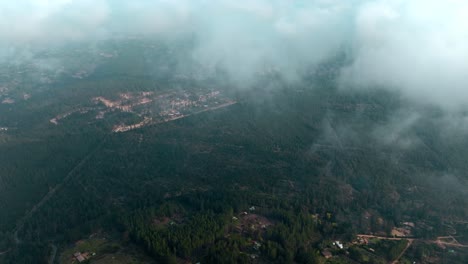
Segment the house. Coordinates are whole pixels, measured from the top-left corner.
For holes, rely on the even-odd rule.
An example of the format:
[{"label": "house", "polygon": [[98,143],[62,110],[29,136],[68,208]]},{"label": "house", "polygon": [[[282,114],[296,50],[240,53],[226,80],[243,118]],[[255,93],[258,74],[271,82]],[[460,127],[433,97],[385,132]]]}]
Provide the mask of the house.
[{"label": "house", "polygon": [[327,259],[331,258],[332,257],[333,257],[332,253],[328,250],[324,250],[321,252],[323,256]]},{"label": "house", "polygon": [[258,241],[253,241],[254,246],[253,246],[255,250],[259,250],[261,246],[261,243],[257,242]]},{"label": "house", "polygon": [[333,241],[333,245],[337,246],[339,249],[343,249],[344,248],[343,244],[339,241],[335,241],[334,243]]},{"label": "house", "polygon": [[84,256],[79,252],[76,252],[74,255],[74,256],[77,260],[77,261],[81,263],[82,262],[86,260]]},{"label": "house", "polygon": [[411,236],[412,232],[410,227],[408,226],[404,226],[406,227],[402,227],[398,228],[396,227],[392,229],[391,234],[392,236],[397,237],[404,237]]},{"label": "house", "polygon": [[403,225],[408,227],[415,228],[415,224],[412,222],[403,222]]}]

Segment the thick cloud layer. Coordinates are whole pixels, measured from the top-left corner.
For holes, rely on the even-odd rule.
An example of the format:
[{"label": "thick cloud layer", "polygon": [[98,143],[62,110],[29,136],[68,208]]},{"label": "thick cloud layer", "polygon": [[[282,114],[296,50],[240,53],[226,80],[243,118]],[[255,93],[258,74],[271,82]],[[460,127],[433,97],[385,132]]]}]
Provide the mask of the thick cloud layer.
[{"label": "thick cloud layer", "polygon": [[194,34],[199,41],[193,57],[207,64],[222,64],[237,80],[248,80],[254,73],[272,65],[290,78],[295,78],[297,72],[343,50],[349,51],[352,63],[342,70],[341,83],[343,87],[386,87],[399,90],[411,97],[438,104],[448,108],[455,108],[468,103],[468,35],[468,3],[464,0],[312,0],[136,0],[23,0],[19,1],[1,1],[0,6],[0,44],[3,54],[11,51],[11,47],[55,45],[76,41],[97,41],[118,34],[143,34],[165,37]]},{"label": "thick cloud layer", "polygon": [[359,86],[377,85],[391,87],[401,90],[412,97],[439,104],[448,108],[455,108],[468,102],[468,18],[466,14],[468,10],[468,1],[459,0],[421,0],[399,1],[382,0],[365,3],[361,6],[354,21],[353,48],[354,63],[344,71],[343,78],[344,82]]}]

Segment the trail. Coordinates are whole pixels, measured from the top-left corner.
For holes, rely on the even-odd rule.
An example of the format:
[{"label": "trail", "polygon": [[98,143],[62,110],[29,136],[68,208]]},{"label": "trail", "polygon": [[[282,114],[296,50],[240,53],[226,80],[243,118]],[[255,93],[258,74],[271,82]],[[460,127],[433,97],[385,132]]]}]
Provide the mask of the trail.
[{"label": "trail", "polygon": [[[439,237],[436,237],[438,238],[434,241],[432,242],[440,246],[448,246],[457,247],[468,248],[468,245],[464,245],[460,243],[452,236],[443,236]],[[445,239],[451,239],[451,241],[445,241]]]},{"label": "trail", "polygon": [[11,251],[11,249],[1,252],[0,251],[0,255],[3,255]]},{"label": "trail", "polygon": [[332,133],[336,140],[336,144],[337,143],[340,150],[343,151],[345,149],[341,140],[341,139],[338,134],[336,130],[333,126],[329,118],[327,117],[325,117],[326,122],[328,123],[328,127],[329,127]]},{"label": "trail", "polygon": [[18,221],[15,229],[14,230],[14,239],[16,244],[22,243],[18,236],[18,232],[23,228],[25,223],[33,216],[35,212],[39,210],[48,200],[54,196],[56,192],[60,190],[66,183],[70,181],[75,174],[90,158],[94,154],[100,149],[107,139],[107,134],[102,140],[96,147],[96,148],[92,150],[74,167],[70,170],[61,183],[58,184],[53,188],[36,204]]},{"label": "trail", "polygon": [[358,234],[357,237],[368,238],[373,238],[383,240],[392,240],[396,241],[405,240],[413,240],[415,239],[400,237],[390,237],[380,236],[370,235],[362,234]]},{"label": "trail", "polygon": [[393,264],[398,264],[399,261],[408,249],[412,244],[413,243],[413,239],[408,239],[408,242],[405,248],[400,254],[392,263]]},{"label": "trail", "polygon": [[51,244],[52,250],[52,252],[48,262],[50,264],[54,264],[55,258],[56,258],[57,248],[54,244]]},{"label": "trail", "polygon": [[[372,238],[384,240],[394,240],[398,241],[400,240],[417,241],[425,243],[435,244],[439,245],[450,246],[455,247],[468,248],[468,245],[466,245],[462,244],[457,241],[451,236],[445,236],[439,237],[438,236],[436,240],[429,240],[413,238],[401,237],[391,237],[379,236],[362,234],[358,234],[357,237],[368,238]],[[441,240],[446,238],[450,238],[454,240],[450,242],[445,241]]]},{"label": "trail", "polygon": [[180,119],[187,118],[191,116],[197,115],[205,112],[212,111],[234,105],[238,103],[236,101],[232,101],[220,105],[214,106],[195,112],[188,114],[175,117],[166,119],[164,120],[152,122],[151,125],[155,125],[169,122],[174,121]]}]

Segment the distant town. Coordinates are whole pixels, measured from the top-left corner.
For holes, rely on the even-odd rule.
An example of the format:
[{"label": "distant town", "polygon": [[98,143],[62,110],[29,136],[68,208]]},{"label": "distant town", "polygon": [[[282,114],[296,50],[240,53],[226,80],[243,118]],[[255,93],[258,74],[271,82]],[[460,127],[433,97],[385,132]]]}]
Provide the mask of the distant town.
[{"label": "distant town", "polygon": [[204,91],[178,91],[160,94],[154,92],[120,93],[118,99],[112,100],[101,96],[92,98],[91,100],[95,107],[81,107],[58,115],[49,120],[53,125],[59,125],[60,121],[74,114],[84,114],[90,112],[96,112],[95,120],[104,119],[110,112],[119,112],[132,113],[138,117],[139,122],[129,124],[121,123],[115,124],[112,129],[112,132],[119,133],[141,128],[148,125],[168,122],[187,117],[195,114],[222,108],[235,104],[237,102],[225,96],[218,90],[208,92]]}]

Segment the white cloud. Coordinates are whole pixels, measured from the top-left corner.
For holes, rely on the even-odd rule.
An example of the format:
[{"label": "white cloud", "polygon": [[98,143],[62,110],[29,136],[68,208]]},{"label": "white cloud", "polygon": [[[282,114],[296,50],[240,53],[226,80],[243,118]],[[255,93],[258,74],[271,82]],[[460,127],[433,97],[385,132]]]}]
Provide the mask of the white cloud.
[{"label": "white cloud", "polygon": [[[268,63],[274,64],[291,79],[305,65],[317,63],[345,45],[351,46],[354,62],[344,70],[341,79],[344,87],[358,87],[383,86],[399,90],[411,97],[449,107],[468,103],[468,2],[463,0],[309,0],[134,0],[24,0],[20,1],[1,1],[0,6],[0,46],[26,44],[30,46],[55,44],[79,40],[92,40],[103,38],[116,32],[131,34],[183,34],[188,33],[196,35],[201,40],[193,55],[202,62],[224,65],[235,78],[245,80],[252,76],[253,72]],[[0,54],[8,53],[8,49],[4,48]]]},{"label": "white cloud", "polygon": [[6,3],[0,3],[0,43],[13,45],[46,43],[50,44],[67,40],[78,40],[96,36],[100,28],[108,18],[109,10],[107,3],[103,0],[82,0],[78,1],[68,0],[42,0],[38,1],[28,0],[23,1],[9,1]]},{"label": "white cloud", "polygon": [[360,8],[355,21],[354,48],[354,62],[349,68],[345,69],[343,78],[345,85],[364,86],[371,86],[376,85],[397,88],[413,98],[439,104],[445,107],[450,108],[468,103],[468,21],[465,14],[468,10],[468,1],[442,1],[428,0],[396,1],[382,0],[367,3]]}]

